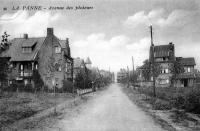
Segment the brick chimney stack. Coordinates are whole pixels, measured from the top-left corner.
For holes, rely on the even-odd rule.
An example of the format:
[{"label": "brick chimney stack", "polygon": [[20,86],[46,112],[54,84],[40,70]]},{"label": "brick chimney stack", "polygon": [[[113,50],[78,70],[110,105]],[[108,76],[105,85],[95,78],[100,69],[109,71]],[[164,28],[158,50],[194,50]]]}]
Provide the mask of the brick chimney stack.
[{"label": "brick chimney stack", "polygon": [[47,36],[49,36],[54,35],[53,28],[47,28]]},{"label": "brick chimney stack", "polygon": [[66,38],[66,47],[69,47],[69,38]]},{"label": "brick chimney stack", "polygon": [[23,38],[26,39],[28,39],[28,34],[24,34]]},{"label": "brick chimney stack", "polygon": [[69,45],[69,38],[66,38],[66,49],[67,47],[68,56],[71,56],[71,53]]}]

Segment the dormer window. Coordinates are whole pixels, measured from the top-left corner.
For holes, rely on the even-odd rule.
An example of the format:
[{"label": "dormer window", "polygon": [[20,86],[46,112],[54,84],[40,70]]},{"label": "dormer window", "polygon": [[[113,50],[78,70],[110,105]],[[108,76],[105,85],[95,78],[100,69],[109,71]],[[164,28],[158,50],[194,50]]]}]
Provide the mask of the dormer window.
[{"label": "dormer window", "polygon": [[31,53],[34,49],[37,43],[37,41],[29,39],[25,40],[22,44],[22,52],[25,53]]},{"label": "dormer window", "polygon": [[32,52],[32,48],[30,47],[22,47],[22,52],[25,53],[31,53]]},{"label": "dormer window", "polygon": [[55,46],[55,53],[61,53],[61,47],[59,46]]}]

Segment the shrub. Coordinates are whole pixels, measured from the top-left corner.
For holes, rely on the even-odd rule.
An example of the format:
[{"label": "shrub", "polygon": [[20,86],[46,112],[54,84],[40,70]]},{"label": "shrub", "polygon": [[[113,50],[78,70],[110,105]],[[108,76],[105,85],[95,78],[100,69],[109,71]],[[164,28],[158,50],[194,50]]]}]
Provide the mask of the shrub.
[{"label": "shrub", "polygon": [[188,92],[185,97],[185,100],[184,107],[186,111],[197,113],[199,114],[200,112],[200,92],[196,90],[191,90],[193,91]]},{"label": "shrub", "polygon": [[33,80],[35,84],[35,88],[34,86],[35,90],[39,91],[40,89],[41,91],[41,89],[44,85],[44,83],[42,79],[40,74],[39,74],[38,70],[34,70],[33,73]]},{"label": "shrub", "polygon": [[[65,80],[63,82],[63,91],[66,92],[73,93],[73,83],[71,81]],[[76,90],[74,86],[74,92]]]},{"label": "shrub", "polygon": [[172,108],[171,104],[170,103],[170,102],[162,100],[157,99],[153,105],[153,108],[157,110],[168,110]]},{"label": "shrub", "polygon": [[177,95],[174,99],[174,104],[173,102],[174,107],[179,108],[177,109],[182,109],[184,106],[185,101],[185,97],[182,95],[184,94],[180,95],[181,94]]}]

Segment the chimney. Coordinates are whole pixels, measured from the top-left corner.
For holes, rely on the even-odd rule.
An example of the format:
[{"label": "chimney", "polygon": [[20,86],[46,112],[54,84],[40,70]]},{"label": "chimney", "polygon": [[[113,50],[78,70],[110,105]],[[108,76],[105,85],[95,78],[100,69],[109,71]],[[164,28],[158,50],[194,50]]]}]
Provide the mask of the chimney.
[{"label": "chimney", "polygon": [[28,39],[28,34],[24,34],[23,38],[26,39]]},{"label": "chimney", "polygon": [[154,46],[153,41],[153,33],[152,24],[150,27],[151,40],[151,46]]},{"label": "chimney", "polygon": [[69,38],[66,38],[66,49],[67,47],[68,56],[71,56],[71,53],[69,45]]},{"label": "chimney", "polygon": [[66,38],[66,47],[69,47],[69,38]]},{"label": "chimney", "polygon": [[174,43],[170,42],[169,45],[172,45]]},{"label": "chimney", "polygon": [[53,28],[47,28],[47,36],[53,35],[54,33],[53,32]]}]

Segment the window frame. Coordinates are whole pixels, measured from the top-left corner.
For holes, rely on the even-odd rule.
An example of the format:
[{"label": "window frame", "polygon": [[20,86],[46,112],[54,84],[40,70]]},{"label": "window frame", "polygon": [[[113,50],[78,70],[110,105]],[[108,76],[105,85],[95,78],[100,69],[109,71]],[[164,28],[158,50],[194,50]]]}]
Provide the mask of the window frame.
[{"label": "window frame", "polygon": [[55,46],[55,53],[57,54],[61,53],[61,47],[59,46]]}]

